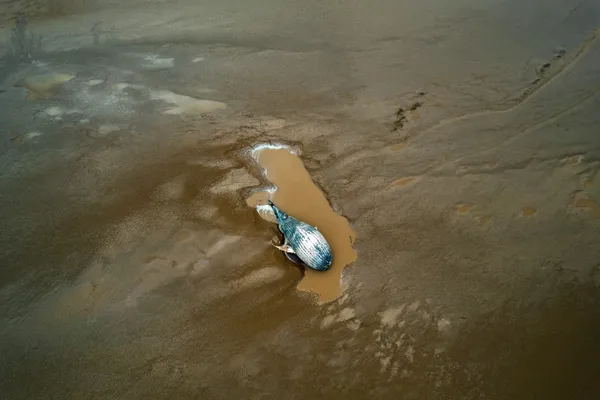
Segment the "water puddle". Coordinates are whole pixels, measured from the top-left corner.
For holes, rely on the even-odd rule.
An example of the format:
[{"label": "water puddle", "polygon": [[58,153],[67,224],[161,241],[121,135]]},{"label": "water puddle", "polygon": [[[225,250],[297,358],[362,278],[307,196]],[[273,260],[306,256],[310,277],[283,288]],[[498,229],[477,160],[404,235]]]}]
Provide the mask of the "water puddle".
[{"label": "water puddle", "polygon": [[289,149],[279,146],[260,146],[253,151],[253,155],[258,164],[266,170],[266,177],[277,189],[255,193],[247,199],[247,204],[252,207],[260,206],[256,210],[262,214],[260,205],[265,203],[269,197],[283,211],[296,218],[317,227],[327,240],[332,248],[333,258],[332,268],[325,272],[319,272],[304,267],[304,277],[298,286],[299,290],[312,292],[318,295],[320,302],[327,302],[335,299],[341,295],[341,275],[344,268],[355,260],[357,256],[352,244],[356,235],[345,218],[334,212],[324,194],[313,182],[301,159]]}]

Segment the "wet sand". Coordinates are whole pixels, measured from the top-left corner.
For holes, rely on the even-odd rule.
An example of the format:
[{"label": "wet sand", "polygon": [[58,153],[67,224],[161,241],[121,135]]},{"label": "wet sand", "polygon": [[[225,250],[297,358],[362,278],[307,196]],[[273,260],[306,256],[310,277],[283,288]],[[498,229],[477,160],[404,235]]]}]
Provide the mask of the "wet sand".
[{"label": "wet sand", "polygon": [[[44,38],[40,51],[19,61],[4,55],[0,60],[0,393],[1,399],[371,399],[596,399],[600,394],[600,145],[597,126],[600,101],[600,8],[592,0],[576,3],[553,0],[531,6],[519,1],[332,2],[312,1],[163,1],[99,2],[88,0],[54,15],[43,11],[49,3],[13,1],[10,6],[39,10],[27,28]],[[333,243],[337,265],[330,274],[305,274],[270,244],[278,229],[251,206],[275,185],[274,200],[292,214],[317,225]],[[278,151],[256,162],[247,151],[263,143],[285,143],[300,156]],[[9,29],[0,30],[0,44],[10,39]]]}]

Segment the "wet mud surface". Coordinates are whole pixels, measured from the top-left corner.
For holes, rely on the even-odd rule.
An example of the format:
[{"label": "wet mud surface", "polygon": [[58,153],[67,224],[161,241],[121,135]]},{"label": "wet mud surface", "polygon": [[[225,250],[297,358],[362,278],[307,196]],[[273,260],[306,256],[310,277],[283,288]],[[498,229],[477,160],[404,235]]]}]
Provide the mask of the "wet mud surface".
[{"label": "wet mud surface", "polygon": [[[271,2],[172,2],[94,3],[51,16],[41,4],[11,2],[11,7],[39,7],[41,16],[31,18],[30,29],[44,38],[42,51],[17,63],[5,53],[0,63],[0,399],[366,399],[595,399],[600,395],[600,144],[597,127],[600,102],[600,12],[595,2],[569,3],[554,0],[532,8],[520,2],[401,3],[379,0],[374,3]],[[333,246],[335,267],[325,274],[302,270],[271,244],[278,227],[254,207],[269,196],[288,213],[319,227]],[[295,151],[264,149],[253,159],[250,150],[264,143],[282,143]],[[9,43],[10,30],[0,31],[0,43]]]}]

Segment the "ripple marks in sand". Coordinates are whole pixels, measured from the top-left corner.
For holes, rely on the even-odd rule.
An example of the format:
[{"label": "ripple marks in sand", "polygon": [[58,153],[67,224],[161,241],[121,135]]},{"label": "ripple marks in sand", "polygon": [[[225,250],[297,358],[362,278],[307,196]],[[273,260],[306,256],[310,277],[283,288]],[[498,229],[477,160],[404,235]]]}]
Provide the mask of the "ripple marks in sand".
[{"label": "ripple marks in sand", "polygon": [[411,176],[409,177],[405,177],[394,180],[388,187],[391,189],[405,187],[409,185],[411,185],[419,181],[422,178],[415,176]]}]

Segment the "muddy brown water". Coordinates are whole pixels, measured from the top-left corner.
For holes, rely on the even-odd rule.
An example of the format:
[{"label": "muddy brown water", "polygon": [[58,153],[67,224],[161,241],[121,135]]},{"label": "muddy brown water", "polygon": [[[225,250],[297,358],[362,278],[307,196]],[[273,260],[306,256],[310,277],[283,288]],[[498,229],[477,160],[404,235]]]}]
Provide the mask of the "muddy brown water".
[{"label": "muddy brown water", "polygon": [[[30,10],[32,32],[43,36],[44,52],[35,64],[0,66],[7,79],[0,83],[0,304],[0,399],[366,399],[597,399],[600,392],[600,257],[599,152],[597,124],[600,41],[598,2],[553,1],[527,8],[520,1],[492,2],[288,2],[277,8],[270,1],[180,2],[130,0],[109,11],[110,0],[52,1],[73,15],[79,2],[99,9],[54,21],[31,15],[51,4],[45,0],[0,0],[1,21],[18,8]],[[306,276],[269,243],[277,225],[262,220],[248,204],[271,196],[284,210],[325,230],[343,220],[333,216],[326,198],[342,208],[358,234],[357,252],[333,243],[335,257],[349,255],[336,273],[307,272]],[[257,165],[239,153],[267,140],[302,144],[303,153],[291,158],[283,152],[264,151]],[[261,166],[278,191],[255,193]],[[338,299],[321,306],[313,300],[341,292]],[[302,191],[287,185],[300,174]],[[344,238],[337,229],[330,241]]]},{"label": "muddy brown water", "polygon": [[335,212],[331,207],[323,192],[316,186],[300,158],[288,148],[274,147],[258,147],[254,152],[254,156],[261,167],[265,169],[267,179],[277,188],[272,192],[264,191],[253,194],[247,201],[247,205],[254,206],[264,204],[269,197],[281,209],[290,215],[316,227],[321,231],[331,246],[333,255],[333,264],[329,271],[322,272],[305,268],[303,278],[298,285],[299,290],[315,293],[321,303],[329,302],[339,297],[343,291],[341,279],[344,268],[354,262],[357,257],[356,251],[352,247],[356,234],[346,219]]}]

